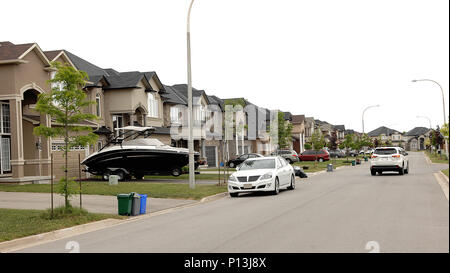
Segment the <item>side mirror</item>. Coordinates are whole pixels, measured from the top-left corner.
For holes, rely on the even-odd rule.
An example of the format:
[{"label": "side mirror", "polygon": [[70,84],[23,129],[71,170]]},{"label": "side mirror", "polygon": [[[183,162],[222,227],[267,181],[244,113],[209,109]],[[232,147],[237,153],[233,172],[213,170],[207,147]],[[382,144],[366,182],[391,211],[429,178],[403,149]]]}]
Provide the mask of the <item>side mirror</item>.
[{"label": "side mirror", "polygon": [[238,165],[238,167],[237,165],[235,169],[237,170],[235,171],[238,171],[240,170],[240,166],[242,165]]},{"label": "side mirror", "polygon": [[407,155],[409,154],[405,152],[405,155]]}]

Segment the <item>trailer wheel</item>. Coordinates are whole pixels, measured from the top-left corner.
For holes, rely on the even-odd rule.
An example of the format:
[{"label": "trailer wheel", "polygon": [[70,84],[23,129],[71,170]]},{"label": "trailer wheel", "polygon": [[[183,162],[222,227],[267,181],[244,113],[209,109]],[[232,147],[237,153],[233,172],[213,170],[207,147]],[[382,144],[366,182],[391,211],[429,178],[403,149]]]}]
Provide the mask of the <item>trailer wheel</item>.
[{"label": "trailer wheel", "polygon": [[102,176],[102,180],[104,181],[108,181],[109,179],[109,177],[111,173],[109,170],[107,170],[103,172]]},{"label": "trailer wheel", "polygon": [[181,169],[178,167],[174,167],[171,172],[172,175],[176,177],[180,176],[181,174]]},{"label": "trailer wheel", "polygon": [[135,174],[134,175],[135,179],[138,180],[142,180],[144,176],[143,174],[137,173]]}]

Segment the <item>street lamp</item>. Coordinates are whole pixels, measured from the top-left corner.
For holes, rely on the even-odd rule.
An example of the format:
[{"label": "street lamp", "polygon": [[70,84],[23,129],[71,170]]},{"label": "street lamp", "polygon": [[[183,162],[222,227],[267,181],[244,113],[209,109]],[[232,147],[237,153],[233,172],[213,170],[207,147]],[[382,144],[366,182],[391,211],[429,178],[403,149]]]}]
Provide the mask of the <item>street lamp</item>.
[{"label": "street lamp", "polygon": [[416,116],[416,118],[423,118],[428,120],[429,124],[429,128],[432,129],[431,120],[429,117],[425,116]]},{"label": "street lamp", "polygon": [[188,120],[189,134],[188,138],[189,160],[189,186],[191,189],[195,189],[194,154],[193,130],[193,110],[192,87],[191,63],[191,57],[190,34],[190,17],[191,11],[194,1],[192,0],[189,7],[187,19],[187,63],[188,85]]},{"label": "street lamp", "polygon": [[[436,81],[429,79],[414,79],[416,80],[412,80],[412,82],[425,81],[433,82],[434,83],[439,86],[440,89],[442,94],[443,112],[444,122],[444,126],[447,122],[446,121],[445,101],[445,98],[443,89],[441,85]],[[447,139],[445,139],[445,141],[446,151],[447,157],[449,153],[448,148],[449,148],[447,143]]]},{"label": "street lamp", "polygon": [[373,105],[371,106],[367,106],[369,107],[365,108],[362,114],[362,130],[363,134],[365,133],[364,126],[364,117],[365,111],[369,109],[370,108],[378,107],[381,105]]}]

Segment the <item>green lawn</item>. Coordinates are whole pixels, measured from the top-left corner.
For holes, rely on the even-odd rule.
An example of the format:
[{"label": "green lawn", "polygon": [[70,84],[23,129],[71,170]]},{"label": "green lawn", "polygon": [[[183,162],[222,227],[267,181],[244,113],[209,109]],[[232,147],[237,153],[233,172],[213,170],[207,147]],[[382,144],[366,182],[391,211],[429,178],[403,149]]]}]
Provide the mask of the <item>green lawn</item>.
[{"label": "green lawn", "polygon": [[[148,179],[168,179],[185,180],[189,180],[189,174],[183,174],[177,177],[169,175],[168,176],[156,175],[147,175],[143,178]],[[218,180],[218,174],[196,174],[195,177],[196,180]]]},{"label": "green lawn", "polygon": [[[196,189],[190,189],[188,184],[172,183],[156,183],[134,182],[119,182],[119,184],[115,186],[109,186],[107,182],[82,182],[82,190],[84,194],[105,195],[110,195],[114,196],[120,193],[136,192],[142,194],[146,194],[150,197],[157,198],[166,198],[185,199],[198,200],[204,197],[227,191],[226,186],[208,185],[196,185]],[[0,191],[13,192],[29,192],[50,193],[50,185],[44,184],[16,185],[0,185]],[[54,188],[57,189],[59,185],[55,185]]]},{"label": "green lawn", "polygon": [[449,160],[445,158],[445,155],[441,155],[443,156],[437,154],[431,153],[429,151],[425,151],[426,155],[429,157],[433,164],[434,163],[438,163],[449,164]]},{"label": "green lawn", "polygon": [[295,166],[299,166],[303,168],[303,166],[308,166],[309,168],[308,169],[304,169],[304,171],[308,173],[315,172],[327,169],[327,165],[332,163],[334,168],[342,166],[351,165],[351,160],[355,159],[353,157],[349,157],[349,163],[346,162],[346,158],[333,159],[328,161],[322,162],[307,161],[303,161],[294,163]]},{"label": "green lawn", "polygon": [[0,210],[0,242],[6,241],[27,236],[38,234],[60,229],[67,228],[73,226],[101,220],[109,218],[116,218],[120,219],[124,217],[106,214],[98,214],[88,213],[81,215],[69,216],[51,220],[41,216],[45,211],[37,210],[2,209]]},{"label": "green lawn", "polygon": [[447,169],[445,170],[441,171],[448,177],[449,177],[449,169]]}]

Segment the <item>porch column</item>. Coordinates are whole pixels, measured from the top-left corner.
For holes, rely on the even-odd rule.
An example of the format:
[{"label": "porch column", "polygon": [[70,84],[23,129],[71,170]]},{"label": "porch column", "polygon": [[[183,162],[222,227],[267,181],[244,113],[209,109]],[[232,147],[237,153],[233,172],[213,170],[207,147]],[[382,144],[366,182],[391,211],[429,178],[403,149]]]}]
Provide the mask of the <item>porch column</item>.
[{"label": "porch column", "polygon": [[24,164],[23,141],[23,135],[22,116],[21,99],[9,99],[10,109],[11,135],[11,160],[12,178],[20,178],[24,176]]}]

